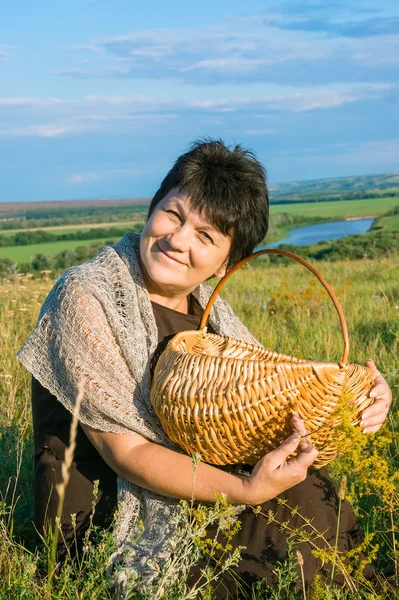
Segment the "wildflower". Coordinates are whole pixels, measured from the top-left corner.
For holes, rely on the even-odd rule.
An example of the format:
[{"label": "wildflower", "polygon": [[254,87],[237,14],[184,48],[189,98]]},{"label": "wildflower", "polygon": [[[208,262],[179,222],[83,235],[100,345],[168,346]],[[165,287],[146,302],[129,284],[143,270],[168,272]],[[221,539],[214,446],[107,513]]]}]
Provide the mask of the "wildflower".
[{"label": "wildflower", "polygon": [[48,269],[40,271],[41,276],[44,276],[42,277],[47,278],[52,272],[52,270],[49,270]]}]

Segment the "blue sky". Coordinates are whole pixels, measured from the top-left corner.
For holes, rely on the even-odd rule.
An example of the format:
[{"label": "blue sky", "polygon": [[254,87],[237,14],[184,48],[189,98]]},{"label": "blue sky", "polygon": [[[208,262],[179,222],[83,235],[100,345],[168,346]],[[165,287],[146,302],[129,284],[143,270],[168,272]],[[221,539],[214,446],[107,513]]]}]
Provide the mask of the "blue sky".
[{"label": "blue sky", "polygon": [[74,199],[101,197],[151,197],[175,158],[195,139],[204,136],[221,137],[229,144],[239,143],[254,150],[267,169],[270,183],[276,182],[395,171],[399,169],[399,6],[397,0],[329,2],[290,0],[282,2],[223,0],[189,3],[181,1],[87,0],[20,0],[4,3],[0,10],[0,201]]}]

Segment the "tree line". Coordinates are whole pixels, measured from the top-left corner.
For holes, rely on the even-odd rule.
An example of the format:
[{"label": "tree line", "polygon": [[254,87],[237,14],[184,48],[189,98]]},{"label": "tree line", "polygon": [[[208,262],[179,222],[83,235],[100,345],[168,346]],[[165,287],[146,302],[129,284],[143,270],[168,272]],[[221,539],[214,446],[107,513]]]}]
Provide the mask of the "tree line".
[{"label": "tree line", "polygon": [[39,209],[24,211],[12,216],[20,218],[18,220],[8,221],[1,221],[1,230],[27,229],[32,228],[82,224],[104,223],[131,220],[136,219],[144,220],[148,211],[148,205],[141,205],[114,206],[100,207],[81,207],[77,208]]},{"label": "tree line", "polygon": [[140,232],[144,225],[143,221],[134,224],[130,224],[125,227],[114,227],[98,228],[86,230],[77,230],[69,233],[55,232],[49,232],[44,230],[40,230],[19,232],[10,236],[0,235],[0,247],[18,246],[22,246],[34,244],[55,242],[60,241],[77,241],[113,237],[120,237],[128,231]]},{"label": "tree line", "polygon": [[271,199],[271,204],[276,205],[311,203],[329,202],[333,202],[355,200],[365,200],[375,198],[398,197],[398,201],[399,199],[398,191],[371,191],[366,192],[356,191],[344,193],[327,193],[321,196],[319,192],[312,195],[301,195],[300,198],[296,195],[273,199]]}]

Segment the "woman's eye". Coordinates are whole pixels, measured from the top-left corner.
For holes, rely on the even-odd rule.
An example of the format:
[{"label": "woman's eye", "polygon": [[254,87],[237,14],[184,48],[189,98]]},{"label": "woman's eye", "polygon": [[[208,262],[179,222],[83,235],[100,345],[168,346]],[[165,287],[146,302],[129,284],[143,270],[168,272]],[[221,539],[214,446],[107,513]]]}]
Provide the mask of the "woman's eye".
[{"label": "woman's eye", "polygon": [[171,215],[178,218],[180,221],[181,219],[179,213],[178,213],[175,211],[170,209],[169,208],[166,212]]},{"label": "woman's eye", "polygon": [[207,232],[203,231],[201,232],[200,232],[202,237],[208,242],[213,243],[213,239],[212,238]]}]

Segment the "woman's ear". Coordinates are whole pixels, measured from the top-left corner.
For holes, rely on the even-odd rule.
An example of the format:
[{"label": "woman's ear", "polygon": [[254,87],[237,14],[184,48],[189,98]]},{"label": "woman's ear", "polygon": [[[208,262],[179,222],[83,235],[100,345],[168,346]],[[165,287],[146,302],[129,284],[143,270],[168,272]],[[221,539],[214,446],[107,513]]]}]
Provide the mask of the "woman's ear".
[{"label": "woman's ear", "polygon": [[220,278],[224,277],[228,269],[228,259],[226,259],[226,261],[219,267],[215,273],[215,277]]}]

